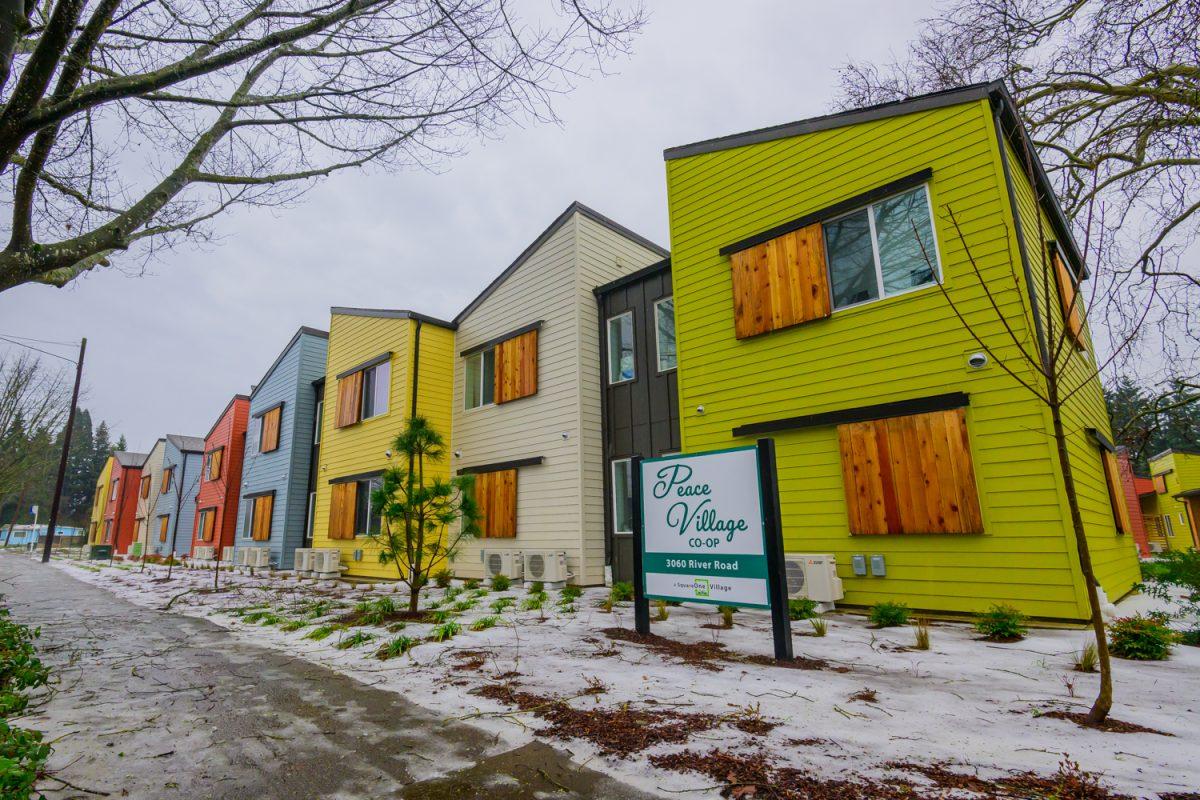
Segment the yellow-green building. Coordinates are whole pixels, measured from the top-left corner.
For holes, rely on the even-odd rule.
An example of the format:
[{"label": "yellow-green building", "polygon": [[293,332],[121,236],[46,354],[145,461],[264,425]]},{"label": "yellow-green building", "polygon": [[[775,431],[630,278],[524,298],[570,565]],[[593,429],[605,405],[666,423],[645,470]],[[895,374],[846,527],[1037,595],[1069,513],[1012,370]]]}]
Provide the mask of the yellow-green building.
[{"label": "yellow-green building", "polygon": [[88,528],[88,545],[102,544],[104,536],[104,516],[111,489],[111,482],[113,466],[115,458],[110,455],[106,460],[97,479],[95,489]]},{"label": "yellow-green building", "polygon": [[[451,448],[451,415],[454,368],[454,333],[452,324],[410,311],[334,307],[331,311],[324,397],[321,414],[320,448],[314,480],[313,548],[338,547],[346,576],[398,578],[395,564],[380,565],[378,550],[367,536],[379,527],[379,514],[370,508],[370,495],[384,469],[393,462],[393,442],[411,413],[425,417],[446,440],[448,456]],[[426,478],[450,476],[449,458],[431,470],[427,465]]]},{"label": "yellow-green building", "polygon": [[[1079,622],[1089,614],[1049,412],[1018,380],[1039,385],[1005,330],[1006,324],[1026,351],[1058,346],[1068,300],[1086,268],[1040,165],[1025,160],[1032,148],[1002,85],[990,83],[676,147],[666,151],[682,444],[685,453],[742,445],[767,435],[776,439],[786,551],[835,554],[849,606],[896,600],[932,612],[978,612],[999,601],[1039,618]],[[1119,481],[1105,475],[1115,468],[1111,431],[1098,381],[1089,382],[1065,409],[1073,472],[1097,577],[1110,599],[1122,597],[1140,578]],[[1071,314],[1064,351],[1074,379],[1086,373],[1094,359],[1083,315]],[[989,358],[958,313],[999,357]],[[1044,331],[1047,302],[1055,319]]]},{"label": "yellow-green building", "polygon": [[1154,492],[1140,497],[1150,543],[1160,550],[1185,550],[1200,547],[1200,451],[1170,449],[1149,458],[1149,466]]}]

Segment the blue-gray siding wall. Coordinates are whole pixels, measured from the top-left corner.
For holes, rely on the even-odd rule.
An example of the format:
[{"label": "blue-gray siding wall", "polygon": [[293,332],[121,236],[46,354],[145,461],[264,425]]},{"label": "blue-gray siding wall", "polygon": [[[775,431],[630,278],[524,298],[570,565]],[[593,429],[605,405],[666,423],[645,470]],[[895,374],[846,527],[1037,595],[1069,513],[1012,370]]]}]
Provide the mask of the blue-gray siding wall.
[{"label": "blue-gray siding wall", "polygon": [[[148,534],[151,552],[167,555],[173,551],[180,556],[189,554],[193,535],[193,529],[196,507],[196,497],[199,487],[203,457],[201,453],[183,453],[168,440],[164,444],[164,469],[174,465],[177,475],[172,480],[168,492],[158,494],[154,513],[149,521]],[[159,542],[159,518],[164,515],[169,516],[167,542]],[[151,487],[151,492],[160,492],[161,485]],[[177,505],[177,493],[181,490],[182,496]]]},{"label": "blue-gray siding wall", "polygon": [[[327,339],[303,333],[251,396],[249,425],[243,468],[235,547],[270,545],[272,563],[282,569],[292,569],[294,549],[303,546],[308,498],[307,488],[316,400],[311,383],[324,377],[326,363]],[[252,541],[246,519],[251,506],[245,495],[275,490],[275,497],[270,540],[265,543]],[[260,419],[253,416],[281,401],[285,404],[281,413],[279,448],[269,453],[258,453]]]}]

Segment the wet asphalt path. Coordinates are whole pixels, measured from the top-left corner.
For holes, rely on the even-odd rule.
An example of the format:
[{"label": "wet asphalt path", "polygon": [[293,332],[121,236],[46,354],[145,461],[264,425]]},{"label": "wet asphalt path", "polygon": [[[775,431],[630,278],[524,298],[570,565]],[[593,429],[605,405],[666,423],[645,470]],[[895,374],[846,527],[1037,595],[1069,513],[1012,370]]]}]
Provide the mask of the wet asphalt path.
[{"label": "wet asphalt path", "polygon": [[[512,800],[532,797],[638,799],[648,796],[571,761],[564,752],[539,742],[508,750],[484,731],[459,723],[449,723],[394,693],[365,686],[343,675],[272,649],[247,643],[205,620],[143,608],[15,553],[0,554],[0,588],[16,620],[41,627],[40,651],[58,681],[53,698],[18,723],[46,731],[46,739],[57,739],[51,765],[69,783],[116,797],[196,799],[245,798],[379,798]],[[51,781],[44,786],[48,798],[98,797]]]}]

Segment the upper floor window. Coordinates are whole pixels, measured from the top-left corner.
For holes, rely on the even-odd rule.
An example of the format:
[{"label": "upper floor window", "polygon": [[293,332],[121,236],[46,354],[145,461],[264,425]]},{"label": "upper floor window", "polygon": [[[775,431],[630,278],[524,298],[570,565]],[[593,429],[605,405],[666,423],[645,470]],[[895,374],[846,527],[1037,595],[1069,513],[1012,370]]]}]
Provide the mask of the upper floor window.
[{"label": "upper floor window", "polygon": [[386,361],[363,371],[362,408],[361,418],[365,420],[387,412],[390,386],[390,361]]},{"label": "upper floor window", "polygon": [[657,301],[654,306],[657,362],[659,372],[665,372],[676,368],[677,360],[673,296]]},{"label": "upper floor window", "polygon": [[390,389],[390,365],[391,353],[389,352],[340,374],[337,379],[337,402],[335,414],[335,426],[339,428],[351,425],[387,412]]},{"label": "upper floor window", "polygon": [[495,348],[489,348],[466,357],[465,372],[465,408],[470,409],[494,403],[495,365]]},{"label": "upper floor window", "polygon": [[633,315],[630,310],[609,319],[607,324],[608,370],[609,383],[613,384],[633,380],[635,376]]},{"label": "upper floor window", "polygon": [[928,193],[925,186],[920,186],[824,223],[823,228],[833,306],[837,309],[896,295],[937,281],[937,258]]},{"label": "upper floor window", "polygon": [[376,506],[373,495],[376,490],[380,489],[382,484],[380,478],[372,478],[366,480],[356,481],[355,486],[355,510],[354,531],[356,535],[373,535],[379,533],[381,526],[381,516],[380,509]]},{"label": "upper floor window", "polygon": [[164,469],[162,473],[162,478],[160,488],[160,494],[166,494],[170,491],[174,470],[174,466],[169,466]]},{"label": "upper floor window", "polygon": [[142,477],[140,481],[139,492],[142,499],[148,498],[150,494],[151,484],[151,477],[148,475]]},{"label": "upper floor window", "polygon": [[258,450],[262,453],[273,452],[279,448],[282,406],[282,402],[260,414],[258,430]]},{"label": "upper floor window", "polygon": [[117,498],[119,482],[121,480],[118,478],[113,478],[111,486],[111,494],[110,499],[114,500]]},{"label": "upper floor window", "polygon": [[220,447],[206,453],[205,476],[210,481],[215,481],[219,479],[221,475],[224,450],[224,447]]},{"label": "upper floor window", "polygon": [[323,400],[318,399],[316,403],[313,436],[313,445],[320,444],[323,426]]}]

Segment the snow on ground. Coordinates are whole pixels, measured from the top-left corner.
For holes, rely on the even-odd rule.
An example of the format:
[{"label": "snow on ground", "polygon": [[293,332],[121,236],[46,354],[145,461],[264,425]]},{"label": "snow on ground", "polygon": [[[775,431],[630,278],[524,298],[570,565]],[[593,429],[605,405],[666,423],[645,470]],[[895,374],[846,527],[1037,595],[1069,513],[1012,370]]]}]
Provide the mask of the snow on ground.
[{"label": "snow on ground", "polygon": [[[708,668],[604,635],[605,628],[633,628],[631,603],[619,604],[611,613],[599,607],[608,590],[588,589],[566,612],[558,606],[559,592],[551,590],[543,611],[518,609],[529,594],[520,589],[480,594],[473,609],[451,614],[463,631],[444,643],[427,641],[434,625],[410,622],[398,633],[371,626],[337,630],[321,642],[303,638],[317,626],[352,610],[355,602],[387,595],[404,606],[408,593],[391,584],[302,583],[290,578],[222,574],[222,593],[192,592],[213,586],[212,571],[175,569],[171,582],[163,581],[166,567],[108,566],[55,560],[65,572],[136,603],[161,608],[174,597],[173,611],[207,618],[245,638],[334,669],[370,685],[397,691],[423,706],[482,727],[513,745],[528,741],[544,722],[471,692],[481,686],[512,680],[519,691],[570,698],[576,708],[650,708],[742,718],[762,717],[779,725],[766,734],[748,734],[726,724],[695,734],[683,745],[660,745],[627,758],[606,756],[585,740],[552,743],[569,748],[578,760],[646,790],[684,791],[695,798],[717,797],[710,779],[658,770],[646,758],[653,753],[720,748],[745,754],[761,749],[788,764],[828,777],[844,775],[888,776],[888,762],[947,763],[958,771],[992,777],[1017,770],[1051,774],[1066,757],[1120,792],[1141,796],[1195,791],[1200,782],[1200,648],[1178,646],[1167,662],[1115,661],[1114,718],[1170,734],[1099,732],[1041,714],[1053,710],[1086,711],[1098,687],[1098,675],[1073,671],[1075,653],[1092,638],[1087,631],[1035,629],[1022,641],[1006,645],[984,642],[967,624],[933,623],[931,651],[915,651],[910,627],[872,630],[860,616],[827,613],[828,636],[812,636],[809,622],[793,622],[795,655],[824,660],[830,668],[810,671],[741,661],[713,661]],[[670,607],[670,619],[653,623],[653,633],[683,643],[719,642],[734,655],[768,656],[773,652],[768,614],[741,610],[732,629],[717,629],[720,618],[709,606]],[[317,596],[345,604],[294,632],[242,619],[235,610],[260,605],[287,619],[304,619],[299,603]],[[406,655],[384,661],[373,657],[378,646],[399,634],[421,642]],[[445,609],[469,597],[468,589],[446,602],[439,588],[422,592],[421,607],[440,601]],[[376,638],[355,648],[337,649],[337,643],[358,630]],[[485,631],[470,631],[473,621],[495,615],[500,623]],[[512,597],[517,604],[496,614],[488,607],[500,597]],[[875,691],[875,702],[852,698],[864,689]],[[584,694],[595,679],[605,686],[603,693]],[[1148,599],[1131,598],[1141,611]]]}]

